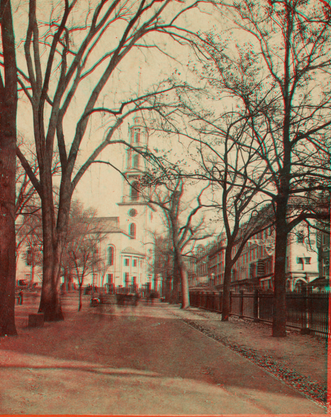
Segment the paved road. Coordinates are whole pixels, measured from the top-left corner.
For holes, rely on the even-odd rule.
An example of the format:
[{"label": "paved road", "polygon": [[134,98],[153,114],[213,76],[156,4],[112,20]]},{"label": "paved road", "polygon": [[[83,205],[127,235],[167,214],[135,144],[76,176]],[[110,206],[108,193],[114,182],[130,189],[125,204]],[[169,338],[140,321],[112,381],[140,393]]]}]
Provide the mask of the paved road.
[{"label": "paved road", "polygon": [[[172,308],[162,304],[119,309],[114,313],[87,308],[79,314],[73,312],[72,304],[67,301],[66,306],[68,313],[65,322],[47,324],[43,329],[22,329],[18,338],[3,339],[0,343],[0,414],[213,414],[323,414],[325,410],[287,386],[239,355],[185,324],[173,315]],[[29,304],[17,309],[18,316],[22,319]]]}]

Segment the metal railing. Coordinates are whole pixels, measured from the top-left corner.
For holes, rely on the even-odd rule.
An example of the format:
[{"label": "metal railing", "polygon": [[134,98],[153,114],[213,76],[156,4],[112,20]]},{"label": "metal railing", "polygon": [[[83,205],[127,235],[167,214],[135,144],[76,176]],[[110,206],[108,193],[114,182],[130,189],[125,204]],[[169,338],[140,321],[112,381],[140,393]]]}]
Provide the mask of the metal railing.
[{"label": "metal railing", "polygon": [[[300,329],[302,334],[307,334],[311,332],[328,335],[330,331],[329,324],[329,294],[325,293],[321,294],[312,294],[307,291],[303,294],[291,293],[286,293],[287,323],[288,327]],[[230,305],[231,315],[252,319],[256,321],[272,322],[273,318],[273,313],[274,295],[270,293],[262,293],[257,290],[253,293],[240,292],[238,293],[230,292]],[[222,313],[222,292],[198,291],[190,291],[190,302],[191,306],[204,309],[215,312]]]}]

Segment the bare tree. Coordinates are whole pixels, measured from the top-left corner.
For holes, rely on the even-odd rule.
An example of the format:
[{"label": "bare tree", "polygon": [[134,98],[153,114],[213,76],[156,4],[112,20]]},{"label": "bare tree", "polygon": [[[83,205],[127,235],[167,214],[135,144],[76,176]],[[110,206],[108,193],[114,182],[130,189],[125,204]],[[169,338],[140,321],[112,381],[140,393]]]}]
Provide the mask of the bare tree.
[{"label": "bare tree", "polygon": [[169,302],[171,299],[171,292],[173,269],[173,253],[172,248],[171,241],[168,236],[160,235],[155,235],[154,238],[155,255],[154,266],[154,276],[161,276],[162,280],[162,294],[165,298],[165,301]]},{"label": "bare tree", "polygon": [[[17,231],[17,239],[21,245],[17,250],[17,258],[21,255],[27,266],[31,267],[30,283],[29,284],[32,288],[35,278],[35,267],[42,267],[42,246],[43,248],[42,239],[42,228],[40,211],[39,211],[31,215],[24,217],[24,221]],[[22,253],[22,247],[26,250]]]},{"label": "bare tree", "polygon": [[[212,206],[220,211],[225,231],[225,265],[223,287],[222,320],[227,322],[230,312],[230,287],[232,279],[233,268],[249,239],[256,234],[270,227],[273,223],[273,211],[271,207],[262,209],[266,202],[259,194],[259,190],[268,183],[270,179],[264,164],[259,160],[259,156],[253,147],[249,146],[250,139],[245,133],[245,129],[240,122],[246,123],[245,119],[241,117],[223,130],[225,123],[221,123],[220,135],[222,139],[222,150],[218,152],[216,146],[211,147],[199,140],[199,151],[202,163],[201,178],[206,178],[213,186],[216,198]],[[245,136],[247,147],[243,150],[240,141]],[[218,129],[217,124],[213,123],[214,135]],[[254,170],[254,182],[250,180]],[[206,148],[213,151],[209,153]]]},{"label": "bare tree", "polygon": [[[30,236],[35,230],[39,219],[41,225],[41,211],[40,202],[38,195],[27,174],[19,164],[16,173],[16,200],[15,209],[16,231],[16,261],[18,260],[22,246],[26,243]],[[34,166],[34,171],[37,169]]]},{"label": "bare tree", "polygon": [[[271,199],[263,194],[261,190],[267,189],[271,182],[272,178],[266,163],[261,157],[261,151],[255,147],[255,140],[251,132],[251,119],[259,123],[259,118],[266,110],[265,105],[255,109],[255,114],[249,113],[244,109],[234,108],[228,111],[221,100],[222,108],[215,109],[207,104],[213,103],[216,93],[220,92],[221,99],[223,93],[228,103],[228,92],[233,85],[237,85],[240,79],[246,79],[247,86],[254,74],[251,68],[244,68],[237,65],[221,84],[215,73],[214,63],[217,45],[213,45],[213,40],[209,37],[206,42],[202,44],[202,48],[211,55],[212,66],[204,62],[204,70],[198,74],[200,78],[207,81],[205,90],[193,89],[177,90],[177,102],[176,109],[170,117],[164,117],[160,128],[168,134],[178,134],[188,142],[189,153],[188,157],[195,162],[186,172],[180,172],[181,177],[205,181],[210,184],[214,194],[213,201],[205,205],[221,213],[226,238],[225,247],[225,270],[223,286],[223,303],[222,320],[227,321],[230,313],[230,289],[233,268],[248,240],[257,233],[266,229],[274,223],[272,207],[261,210]],[[251,93],[257,85],[252,83]],[[251,91],[246,88],[247,93]]]},{"label": "bare tree", "polygon": [[14,315],[16,270],[15,251],[15,181],[16,159],[15,155],[16,141],[17,93],[16,59],[15,48],[15,42],[12,16],[11,1],[0,1],[0,17],[2,53],[4,73],[0,73],[0,237],[0,336],[11,335],[16,335],[15,319]]},{"label": "bare tree", "polygon": [[201,189],[195,199],[191,200],[186,204],[184,200],[185,186],[185,182],[179,168],[174,167],[169,169],[158,176],[155,171],[146,175],[141,182],[149,185],[149,203],[159,207],[162,211],[165,222],[165,227],[169,234],[170,247],[173,255],[173,290],[174,300],[178,302],[179,293],[181,289],[181,305],[185,310],[189,305],[188,279],[184,256],[193,251],[196,242],[211,237],[213,234],[205,230],[206,223],[203,215],[198,218],[197,214],[204,206],[202,199],[203,193],[208,187],[208,185]]},{"label": "bare tree", "polygon": [[[267,167],[272,183],[260,190],[273,201],[275,209],[275,224],[276,236],[275,249],[274,292],[275,296],[273,326],[273,336],[285,338],[286,312],[286,290],[285,267],[287,240],[289,232],[303,220],[317,217],[316,209],[306,204],[291,209],[289,202],[293,196],[300,195],[317,190],[327,190],[330,186],[330,147],[329,138],[331,122],[330,108],[329,71],[331,57],[330,48],[330,18],[329,7],[321,2],[285,0],[276,2],[262,1],[245,1],[228,6],[218,5],[217,9],[230,20],[245,38],[244,42],[237,41],[227,46],[215,33],[210,33],[207,37],[210,47],[202,48],[213,64],[218,77],[213,79],[214,85],[230,96],[237,107],[250,118],[249,122],[253,143],[241,143],[243,148],[253,147]],[[238,77],[238,68],[243,70],[243,77]],[[258,185],[252,175],[249,179]]]},{"label": "bare tree", "polygon": [[[34,271],[36,266],[42,267],[42,249],[43,245],[42,234],[42,223],[40,198],[28,175],[18,160],[16,171],[16,202],[15,207],[16,229],[16,265],[21,254],[22,248],[24,248],[23,258],[27,264],[31,266],[31,274],[30,285],[32,285],[34,280]],[[35,155],[31,154],[30,159],[30,165],[34,175],[38,176],[38,165]],[[59,163],[58,158],[54,158],[52,172],[55,177],[59,172]],[[55,201],[57,197],[56,194],[57,190],[55,188]],[[20,146],[24,144],[22,140]]]},{"label": "bare tree", "polygon": [[[60,270],[60,262],[63,251],[72,195],[79,181],[90,166],[107,146],[112,143],[125,143],[125,141],[115,141],[113,136],[126,117],[141,108],[145,99],[137,100],[135,94],[127,99],[123,98],[115,109],[102,104],[107,101],[106,87],[117,69],[121,70],[125,64],[124,60],[132,50],[150,48],[156,50],[160,49],[151,38],[153,33],[159,36],[167,34],[173,39],[183,39],[183,30],[175,24],[185,11],[194,9],[201,1],[184,6],[174,0],[140,0],[136,2],[128,2],[124,0],[99,0],[92,5],[88,2],[86,10],[77,0],[67,1],[50,10],[49,25],[45,24],[46,10],[34,0],[29,0],[28,5],[28,25],[24,45],[24,54],[27,72],[20,70],[18,80],[20,86],[32,108],[34,138],[39,170],[39,176],[34,175],[33,170],[21,151],[17,148],[17,153],[40,197],[42,208],[44,256],[43,269],[43,286],[39,311],[44,313],[46,321],[59,320],[63,319],[58,293]],[[84,138],[88,135],[88,128],[94,124],[105,125],[100,115],[107,116],[106,133],[101,141],[83,162],[78,159]],[[51,166],[56,140],[61,164],[61,180],[58,211],[54,205]],[[71,115],[81,111],[74,125],[74,132],[67,128],[69,120],[74,121]],[[85,101],[82,106],[77,106],[74,99],[82,96],[82,90],[85,94]],[[100,54],[99,46],[106,44],[108,49]],[[89,79],[92,86],[89,91],[85,88]]]},{"label": "bare tree", "polygon": [[104,235],[93,221],[96,213],[95,210],[91,209],[84,210],[82,206],[79,202],[75,201],[71,210],[66,246],[67,260],[67,267],[75,276],[78,282],[79,294],[79,302],[78,311],[80,311],[82,307],[82,287],[86,276],[92,273],[93,274],[102,267],[102,259],[100,255],[100,245]]}]

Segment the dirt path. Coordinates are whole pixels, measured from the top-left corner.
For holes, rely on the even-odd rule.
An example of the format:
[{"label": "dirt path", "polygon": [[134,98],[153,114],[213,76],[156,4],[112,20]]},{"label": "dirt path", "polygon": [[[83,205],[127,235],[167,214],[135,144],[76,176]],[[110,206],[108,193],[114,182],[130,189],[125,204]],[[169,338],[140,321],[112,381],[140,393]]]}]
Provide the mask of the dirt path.
[{"label": "dirt path", "polygon": [[[169,307],[161,304],[131,308],[119,309],[114,314],[85,307],[81,313],[76,313],[72,300],[68,299],[65,308],[67,315],[65,322],[47,324],[44,328],[38,329],[21,328],[18,338],[5,338],[0,341],[0,414],[251,414],[292,414],[325,413],[324,409],[315,404],[236,353],[188,326],[174,315]],[[24,323],[23,306],[18,312],[22,326]],[[32,306],[27,304],[25,308],[30,310]]]}]

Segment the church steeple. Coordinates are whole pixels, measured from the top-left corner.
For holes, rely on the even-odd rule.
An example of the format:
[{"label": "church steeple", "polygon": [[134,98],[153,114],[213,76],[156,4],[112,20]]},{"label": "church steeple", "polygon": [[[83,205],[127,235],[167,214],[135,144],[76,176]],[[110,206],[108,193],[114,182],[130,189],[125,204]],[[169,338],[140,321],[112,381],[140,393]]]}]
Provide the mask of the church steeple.
[{"label": "church steeple", "polygon": [[126,178],[123,185],[123,195],[121,204],[127,204],[129,205],[138,203],[143,204],[145,203],[143,198],[140,193],[139,188],[139,184],[142,174],[145,170],[146,164],[145,159],[141,153],[147,150],[148,144],[148,130],[141,116],[134,117],[134,124],[130,128],[129,144],[135,149],[128,147],[126,151],[126,158],[124,170],[124,174]]},{"label": "church steeple", "polygon": [[134,118],[134,123],[129,129],[129,145],[125,153],[123,189],[122,201],[118,204],[120,208],[120,224],[121,228],[126,234],[128,239],[127,246],[122,251],[122,262],[129,262],[123,265],[125,269],[122,279],[123,285],[130,279],[140,285],[146,286],[146,283],[153,281],[154,271],[153,273],[154,246],[152,242],[150,232],[153,225],[153,219],[152,208],[145,199],[146,191],[140,193],[140,181],[146,169],[146,161],[143,154],[148,148],[148,129],[142,116],[138,116]]}]

